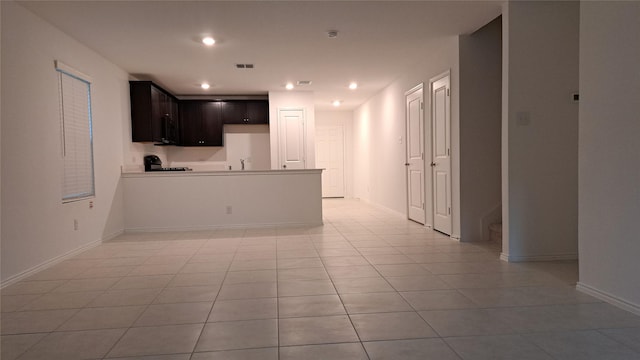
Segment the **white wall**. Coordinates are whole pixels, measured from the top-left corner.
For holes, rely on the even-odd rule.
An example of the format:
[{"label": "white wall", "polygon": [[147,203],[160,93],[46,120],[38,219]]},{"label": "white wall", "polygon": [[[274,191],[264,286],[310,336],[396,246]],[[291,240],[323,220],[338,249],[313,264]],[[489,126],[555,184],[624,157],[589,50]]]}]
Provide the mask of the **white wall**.
[{"label": "white wall", "polygon": [[[424,44],[431,50],[431,55],[418,64],[354,111],[353,129],[354,196],[402,214],[407,214],[406,189],[406,169],[404,165],[406,160],[405,125],[405,92],[420,83],[424,83],[425,109],[425,159],[431,159],[430,146],[431,133],[429,119],[429,79],[451,69],[452,174],[453,236],[458,238],[460,233],[459,220],[459,126],[458,101],[459,97],[458,74],[458,36],[451,36]],[[428,196],[427,201],[427,223],[431,218],[431,177],[427,176],[426,187]]]},{"label": "white wall", "polygon": [[640,115],[640,48],[637,43],[640,32],[640,2],[582,2],[580,24],[580,122],[579,145],[579,234],[580,280],[578,287],[595,295],[623,306],[640,314],[640,287],[638,283],[640,244],[638,232],[638,222],[640,218]]},{"label": "white wall", "polygon": [[278,151],[279,146],[278,133],[278,109],[294,108],[297,109],[303,108],[305,112],[305,125],[306,129],[305,138],[306,144],[305,148],[306,168],[311,169],[315,168],[315,117],[314,92],[288,91],[277,91],[275,92],[269,92],[270,139],[271,153],[271,169],[281,169]]},{"label": "white wall", "polygon": [[503,258],[513,261],[577,258],[578,199],[577,189],[578,105],[572,101],[572,93],[577,92],[578,82],[579,2],[560,2],[516,1],[508,3],[503,13],[504,59],[503,136],[507,137],[503,149],[503,173],[507,177],[503,181],[503,224],[507,231],[503,232]]},{"label": "white wall", "polygon": [[[119,233],[124,226],[122,193],[120,187],[120,167],[123,157],[122,142],[123,124],[129,123],[128,89],[127,74],[85,46],[77,42],[15,3],[2,0],[2,131],[1,150],[2,162],[2,278],[3,284],[20,274],[68,253]],[[56,58],[93,77],[92,90],[92,104],[96,190],[95,207],[89,210],[88,200],[62,204],[61,197],[62,164],[58,88],[58,78],[54,66]],[[74,218],[79,221],[79,230],[74,232],[73,225]]]},{"label": "white wall", "polygon": [[353,111],[316,111],[315,116],[316,128],[324,126],[342,126],[344,133],[344,156],[345,198],[353,198],[353,174],[354,170],[353,165]]},{"label": "white wall", "polygon": [[502,67],[501,18],[497,18],[472,34],[460,36],[460,157],[461,241],[488,240],[488,225],[501,219],[501,104],[502,82],[501,84]]},{"label": "white wall", "polygon": [[190,147],[168,146],[162,148],[166,153],[168,167],[189,167],[195,170],[226,170],[230,165],[234,171],[242,169],[240,159],[245,159],[245,170],[265,170],[271,168],[270,149],[270,138],[269,125],[224,125],[224,147]]}]

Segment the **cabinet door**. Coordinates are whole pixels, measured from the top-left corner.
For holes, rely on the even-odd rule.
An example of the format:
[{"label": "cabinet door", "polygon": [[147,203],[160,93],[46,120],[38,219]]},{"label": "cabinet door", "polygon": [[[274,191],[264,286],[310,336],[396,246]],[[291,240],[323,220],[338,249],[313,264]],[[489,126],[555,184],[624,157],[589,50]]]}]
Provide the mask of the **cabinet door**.
[{"label": "cabinet door", "polygon": [[201,131],[202,118],[201,103],[197,101],[182,101],[179,106],[180,120],[180,130],[181,136],[179,144],[185,146],[195,146],[200,145],[202,129]]},{"label": "cabinet door", "polygon": [[167,143],[176,144],[178,140],[178,116],[174,115],[177,110],[177,103],[172,96],[168,94],[163,92],[161,97],[162,105],[161,123],[162,129],[162,135],[163,143]]},{"label": "cabinet door", "polygon": [[246,115],[244,123],[251,124],[269,124],[269,105],[268,101],[262,100],[252,100],[250,101],[246,101]]},{"label": "cabinet door", "polygon": [[225,101],[222,106],[223,110],[223,120],[224,124],[243,124],[245,123],[244,119],[246,118],[246,101]]},{"label": "cabinet door", "polygon": [[220,102],[201,102],[202,110],[202,126],[201,143],[198,145],[207,146],[223,146],[223,131],[222,114],[221,109],[222,107]]},{"label": "cabinet door", "polygon": [[149,90],[151,94],[151,116],[149,120],[151,129],[151,133],[152,137],[149,141],[162,141],[164,137],[163,124],[163,117],[165,114],[166,105],[165,104],[165,94],[154,86],[150,86]]},{"label": "cabinet door", "polygon": [[131,118],[132,124],[132,141],[137,142],[152,142],[175,143],[178,136],[178,117],[177,100],[173,96],[150,81],[130,81]]},{"label": "cabinet door", "polygon": [[153,137],[151,125],[151,101],[150,82],[145,83],[136,81],[130,81],[130,88],[131,117],[132,127],[132,141],[137,142],[144,142],[153,141]]},{"label": "cabinet door", "polygon": [[169,97],[169,103],[170,127],[171,134],[170,135],[171,140],[176,143],[179,141],[179,131],[180,127],[179,122],[179,111],[178,102],[174,97]]}]

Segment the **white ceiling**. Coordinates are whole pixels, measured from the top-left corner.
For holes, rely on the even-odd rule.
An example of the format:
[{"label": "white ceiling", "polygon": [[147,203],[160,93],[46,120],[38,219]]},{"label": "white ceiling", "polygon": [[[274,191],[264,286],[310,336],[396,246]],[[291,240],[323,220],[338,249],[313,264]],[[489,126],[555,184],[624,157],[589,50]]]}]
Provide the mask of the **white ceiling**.
[{"label": "white ceiling", "polygon": [[[137,77],[154,80],[176,95],[203,95],[265,94],[270,91],[282,91],[286,83],[311,79],[312,85],[298,88],[294,91],[314,91],[317,109],[330,109],[332,99],[344,100],[342,109],[353,109],[389,84],[409,68],[419,63],[430,51],[429,44],[434,38],[471,33],[500,14],[500,2],[469,1],[168,1],[19,1],[22,5]],[[206,47],[199,42],[203,35],[211,35],[218,41],[212,48]],[[235,68],[235,63],[254,63],[256,69],[240,70]],[[347,88],[350,81],[357,81],[360,87],[353,92]],[[338,38],[330,39],[327,35],[328,30],[339,30]],[[206,81],[213,85],[208,91],[200,89],[199,84]]]}]

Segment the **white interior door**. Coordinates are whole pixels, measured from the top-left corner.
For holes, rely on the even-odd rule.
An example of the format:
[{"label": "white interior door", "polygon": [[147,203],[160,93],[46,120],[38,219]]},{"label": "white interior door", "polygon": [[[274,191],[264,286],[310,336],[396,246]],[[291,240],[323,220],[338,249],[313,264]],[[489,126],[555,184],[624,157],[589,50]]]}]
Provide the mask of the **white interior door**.
[{"label": "white interior door", "polygon": [[280,109],[278,113],[279,139],[279,156],[281,169],[305,169],[305,115],[303,109]]},{"label": "white interior door", "polygon": [[407,160],[406,164],[407,172],[407,191],[408,219],[424,224],[426,219],[425,208],[424,141],[423,89],[422,84],[406,93],[406,132]]},{"label": "white interior door", "polygon": [[344,197],[344,135],[342,126],[322,126],[316,128],[315,138],[316,146],[316,167],[324,169],[322,173],[322,197]]},{"label": "white interior door", "polygon": [[451,179],[450,116],[450,77],[447,75],[431,83],[431,100],[432,132],[432,153],[433,199],[434,229],[444,233],[450,235],[452,230],[451,201],[452,196]]}]

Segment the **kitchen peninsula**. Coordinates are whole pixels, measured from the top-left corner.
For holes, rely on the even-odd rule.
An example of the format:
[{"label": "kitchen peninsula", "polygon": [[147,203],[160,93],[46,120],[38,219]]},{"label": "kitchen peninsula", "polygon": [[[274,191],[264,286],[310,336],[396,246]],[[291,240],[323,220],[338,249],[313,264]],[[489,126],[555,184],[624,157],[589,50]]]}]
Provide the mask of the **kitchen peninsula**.
[{"label": "kitchen peninsula", "polygon": [[169,172],[123,172],[122,179],[125,203],[125,230],[131,232],[193,230],[202,230],[229,227],[291,226],[299,225],[310,226],[322,225],[321,169],[303,169],[299,170],[264,170]]}]

